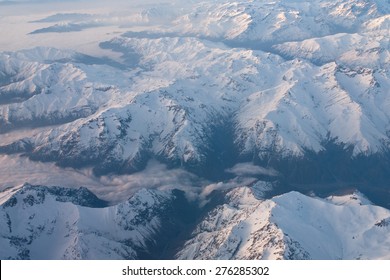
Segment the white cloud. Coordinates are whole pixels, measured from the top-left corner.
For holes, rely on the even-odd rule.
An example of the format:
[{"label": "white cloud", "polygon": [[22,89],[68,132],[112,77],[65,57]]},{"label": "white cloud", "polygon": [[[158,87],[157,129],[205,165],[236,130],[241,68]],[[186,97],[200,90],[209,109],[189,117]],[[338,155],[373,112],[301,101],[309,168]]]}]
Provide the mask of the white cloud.
[{"label": "white cloud", "polygon": [[138,190],[142,188],[152,188],[164,190],[173,189],[179,189],[185,191],[189,199],[195,199],[201,191],[203,186],[211,183],[200,178],[193,174],[181,169],[168,169],[165,165],[155,161],[150,161],[145,170],[131,175],[115,175],[98,177],[94,176],[91,169],[82,169],[78,170],[71,168],[61,168],[52,163],[32,162],[28,158],[15,155],[0,155],[0,191],[10,187],[20,186],[26,183],[49,186],[60,186],[64,187],[77,188],[81,186],[87,187],[99,197],[114,203],[125,200]]},{"label": "white cloud", "polygon": [[278,172],[272,168],[266,168],[259,166],[254,165],[254,164],[247,162],[249,163],[241,163],[237,164],[231,168],[227,169],[226,172],[231,173],[237,176],[245,177],[252,176],[262,176],[262,175],[274,177],[280,176]]}]

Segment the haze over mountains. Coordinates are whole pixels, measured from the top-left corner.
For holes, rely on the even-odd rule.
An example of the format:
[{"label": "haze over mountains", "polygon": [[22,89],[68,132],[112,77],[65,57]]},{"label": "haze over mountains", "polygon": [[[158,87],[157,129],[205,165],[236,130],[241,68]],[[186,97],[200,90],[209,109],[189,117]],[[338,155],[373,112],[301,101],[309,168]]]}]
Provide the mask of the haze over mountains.
[{"label": "haze over mountains", "polygon": [[[118,1],[110,5],[101,1],[93,5],[86,1],[45,4],[1,4],[0,24],[6,28],[13,26],[18,39],[1,32],[0,81],[0,186],[3,191],[2,208],[2,247],[1,258],[241,258],[245,259],[262,258],[323,259],[387,258],[388,241],[380,251],[375,244],[387,234],[388,226],[390,155],[390,100],[389,1],[341,0],[297,1],[220,1],[133,2]],[[131,224],[117,209],[132,204],[126,215],[156,216],[157,220],[145,217],[140,230],[138,224],[132,224],[131,228],[102,223],[84,225],[83,216],[84,210],[96,217],[110,215]],[[63,202],[45,186],[57,186],[72,197],[67,188],[88,187],[105,202],[98,205],[81,205],[73,199]],[[64,213],[38,220],[26,218],[23,209],[30,208],[39,217],[44,209],[63,208]],[[49,238],[55,244],[68,244],[61,248],[53,246],[48,256],[37,248]],[[179,225],[180,231],[169,232],[167,241],[153,240],[174,225]],[[300,237],[309,227],[320,246]],[[78,226],[65,235],[59,229],[70,223]],[[151,195],[156,203],[148,211],[135,205],[148,205]],[[193,216],[182,217],[178,211],[195,208]],[[18,11],[22,5],[31,7],[34,13],[25,14]],[[72,210],[72,222],[60,217]],[[29,192],[32,197],[49,197],[39,200],[23,197]],[[48,224],[55,220],[57,225],[47,232]],[[167,226],[162,222],[168,215],[171,219]],[[338,194],[341,203],[329,197]],[[164,250],[158,242],[170,244]],[[118,226],[122,228],[115,232],[108,230]],[[259,196],[259,186],[266,186]],[[311,213],[308,219],[298,217]],[[17,220],[21,227],[12,226]]]}]

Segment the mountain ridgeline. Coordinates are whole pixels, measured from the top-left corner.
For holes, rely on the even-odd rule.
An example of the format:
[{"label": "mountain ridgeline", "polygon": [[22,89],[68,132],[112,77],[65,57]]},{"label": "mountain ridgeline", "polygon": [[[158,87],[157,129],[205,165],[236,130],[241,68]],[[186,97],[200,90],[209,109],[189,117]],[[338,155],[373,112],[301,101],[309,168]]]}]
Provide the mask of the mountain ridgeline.
[{"label": "mountain ridgeline", "polygon": [[7,191],[8,198],[1,201],[0,212],[0,259],[182,259],[376,259],[389,259],[388,243],[390,227],[390,210],[373,205],[363,194],[357,191],[322,198],[306,196],[297,192],[291,192],[265,200],[265,195],[272,190],[270,183],[260,181],[250,187],[239,187],[223,191],[215,191],[209,195],[208,203],[201,208],[198,203],[188,201],[183,192],[178,190],[164,191],[142,189],[123,202],[109,206],[85,189],[81,188],[77,190],[55,187],[34,186],[26,184],[20,189]]}]

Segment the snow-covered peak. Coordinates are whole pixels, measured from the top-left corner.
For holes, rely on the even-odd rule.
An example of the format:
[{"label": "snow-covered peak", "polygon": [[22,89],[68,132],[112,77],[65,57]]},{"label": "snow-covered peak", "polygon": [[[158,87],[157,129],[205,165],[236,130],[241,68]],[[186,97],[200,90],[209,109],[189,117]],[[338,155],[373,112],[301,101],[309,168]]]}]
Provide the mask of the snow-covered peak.
[{"label": "snow-covered peak", "polygon": [[[170,192],[163,193],[150,190],[141,190],[125,202],[114,206],[107,207],[91,193],[85,189],[48,188],[46,187],[25,185],[3,204],[0,209],[0,242],[1,246],[0,255],[1,259],[135,259],[147,255],[153,256],[154,252],[171,233],[170,228],[175,225],[177,216],[170,215],[173,201],[178,198]],[[165,231],[165,236],[158,236],[161,231]]]},{"label": "snow-covered peak", "polygon": [[[2,87],[5,102],[18,102],[0,106],[0,130],[11,130],[32,125],[39,126],[67,123],[57,128],[45,129],[29,139],[24,139],[4,148],[8,152],[29,152],[36,159],[50,159],[65,165],[89,165],[93,162],[101,162],[96,171],[100,173],[111,172],[114,168],[122,172],[133,172],[144,167],[149,153],[171,164],[203,165],[208,157],[212,156],[214,131],[230,123],[234,124],[235,138],[230,140],[235,143],[241,155],[257,153],[260,158],[276,152],[282,157],[303,156],[306,150],[317,152],[325,150],[324,143],[335,140],[339,145],[354,146],[353,155],[377,153],[388,145],[387,124],[389,119],[387,96],[388,72],[377,68],[387,64],[385,48],[374,52],[369,51],[378,44],[385,45],[385,39],[367,47],[367,55],[354,60],[348,59],[353,53],[347,50],[357,43],[364,48],[365,36],[337,35],[340,40],[332,41],[341,49],[325,58],[321,55],[325,52],[320,46],[318,53],[325,64],[317,66],[308,62],[297,60],[286,61],[276,55],[257,51],[229,48],[223,45],[194,38],[115,38],[104,46],[120,50],[125,55],[129,53],[138,57],[138,63],[127,71],[121,71],[109,65],[89,65],[85,62],[28,62],[31,67],[21,66],[22,60],[15,54],[13,60],[18,66],[17,71],[18,80]],[[369,56],[375,55],[376,59],[365,65],[362,60],[368,61]],[[324,47],[331,37],[320,39]],[[21,88],[19,96],[15,96],[15,87]],[[316,50],[309,50],[310,57],[316,55]],[[286,45],[280,45],[280,50],[287,51]]]},{"label": "snow-covered peak", "polygon": [[80,206],[97,208],[106,206],[108,203],[98,198],[91,192],[88,189],[81,187],[77,189],[68,189],[60,187],[55,187],[33,186],[29,184],[24,184],[22,187],[16,190],[12,191],[13,193],[8,199],[1,204],[5,207],[14,207],[18,202],[18,201],[23,203],[23,205],[30,206],[37,204],[44,204],[46,196],[52,196],[56,201],[65,202],[70,202],[76,205],[80,205]]},{"label": "snow-covered peak", "polygon": [[[319,199],[307,197],[295,192],[271,199],[278,205],[272,211],[273,215],[271,221],[277,224],[282,231],[308,252],[311,259],[388,259],[388,247],[382,245],[387,243],[384,230],[388,232],[389,228],[382,228],[377,226],[378,222],[389,217],[389,210],[371,205],[363,205],[356,203],[337,205]],[[377,240],[385,238],[384,243],[377,243]]]},{"label": "snow-covered peak", "polygon": [[41,63],[59,61],[64,61],[74,59],[76,52],[71,50],[61,50],[56,48],[44,47],[36,47],[32,49],[25,50],[15,53],[10,53],[11,56],[14,55],[16,59],[21,60],[38,62]]},{"label": "snow-covered peak", "polygon": [[[206,215],[188,204],[180,192],[142,189],[137,192],[126,201],[112,206],[101,205],[96,209],[98,198],[85,189],[48,188],[41,186],[32,186],[26,184],[3,203],[0,208],[0,255],[2,259],[133,259],[148,257],[160,258],[164,255],[163,247],[177,252],[176,257],[182,259],[387,259],[389,250],[387,237],[390,229],[390,211],[372,204],[359,192],[341,196],[334,196],[324,199],[306,196],[298,192],[290,192],[270,199],[256,198],[255,194],[256,190],[251,187],[237,187],[219,194],[224,194],[222,203],[218,203],[212,207],[208,206]],[[198,223],[185,243],[180,247],[180,239],[196,219]]]},{"label": "snow-covered peak", "polygon": [[[197,226],[190,239],[179,252],[177,256],[182,259],[385,259],[389,258],[388,233],[390,229],[387,222],[390,216],[389,210],[369,204],[355,203],[348,203],[361,196],[357,193],[347,197],[325,200],[314,197],[309,197],[297,192],[291,192],[275,197],[270,200],[257,200],[251,193],[250,189],[243,187],[231,191],[227,194],[225,203],[209,212],[205,219]],[[235,198],[237,194],[243,195],[242,201]]]},{"label": "snow-covered peak", "polygon": [[180,34],[193,35],[210,38],[219,38],[233,41],[233,45],[237,39],[243,45],[250,43],[261,48],[261,43],[294,41],[306,39],[316,36],[322,36],[359,29],[361,24],[365,21],[388,13],[388,9],[381,1],[375,2],[363,0],[353,1],[346,0],[332,1],[327,0],[309,1],[286,1],[223,1],[203,2],[195,4],[191,12],[176,19],[173,23],[174,27],[168,32],[176,32]]}]

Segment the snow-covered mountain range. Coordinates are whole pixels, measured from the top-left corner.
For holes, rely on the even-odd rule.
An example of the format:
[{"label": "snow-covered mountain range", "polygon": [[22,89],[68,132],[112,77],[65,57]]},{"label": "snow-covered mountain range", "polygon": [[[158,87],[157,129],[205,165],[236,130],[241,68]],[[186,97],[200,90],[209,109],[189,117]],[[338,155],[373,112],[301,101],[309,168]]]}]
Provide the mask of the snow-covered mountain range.
[{"label": "snow-covered mountain range", "polygon": [[[55,161],[64,166],[82,166],[93,165],[98,174],[112,172],[131,172],[142,169],[149,157],[156,157],[167,163],[178,166],[202,166],[216,157],[214,140],[223,130],[240,156],[251,155],[261,159],[276,155],[282,157],[302,157],[307,150],[317,153],[326,150],[326,144],[333,141],[344,148],[353,147],[352,156],[374,154],[388,149],[389,145],[389,83],[388,12],[386,7],[369,1],[341,1],[337,5],[322,1],[307,2],[281,1],[276,4],[261,2],[219,3],[197,4],[197,10],[184,17],[189,19],[195,14],[207,24],[191,22],[198,27],[214,30],[207,25],[215,21],[228,32],[238,27],[240,31],[235,36],[223,33],[211,34],[187,26],[180,17],[176,19],[183,30],[177,31],[126,33],[107,42],[101,43],[101,47],[122,53],[122,63],[91,57],[74,52],[42,47],[13,53],[1,53],[1,101],[0,114],[1,132],[5,132],[27,127],[50,127],[30,137],[18,139],[0,149],[6,152],[25,152],[33,159]],[[246,15],[246,21],[233,22],[234,28],[229,28],[215,13],[232,21],[238,16]],[[294,6],[296,19],[281,18],[288,10],[291,14]],[[271,32],[267,38],[258,38],[252,34],[265,35],[261,26]],[[330,26],[336,23],[343,27],[339,34]],[[311,30],[313,35],[295,31],[298,25],[301,30]],[[252,47],[259,43],[259,50],[247,48],[246,44]],[[245,48],[232,48],[231,44],[240,44]],[[269,44],[266,51],[261,49],[264,42]],[[280,34],[286,31],[290,36]],[[268,16],[259,15],[260,11]]]},{"label": "snow-covered mountain range", "polygon": [[157,257],[163,254],[167,240],[171,241],[186,222],[187,217],[181,217],[191,209],[191,205],[186,205],[182,193],[177,191],[167,192],[142,189],[125,202],[114,206],[108,207],[106,202],[100,200],[86,189],[64,189],[66,188],[24,185],[1,204],[1,240],[0,259],[7,259],[135,259]]},{"label": "snow-covered mountain range", "polygon": [[[331,200],[307,197],[293,191],[327,194],[350,187],[358,188],[375,203],[390,208],[390,151],[390,4],[389,0],[241,1],[177,1],[170,3],[137,3],[132,6],[120,0],[117,8],[100,3],[93,10],[84,7],[24,16],[22,41],[31,42],[31,47],[0,51],[0,154],[28,158],[29,164],[51,162],[66,170],[90,174],[92,182],[101,176],[127,176],[144,171],[150,160],[156,160],[171,168],[183,169],[196,175],[205,185],[225,186],[217,193],[227,196],[202,217],[199,213],[189,240],[180,236],[183,247],[168,248],[167,256],[183,258],[387,258],[386,253],[370,244],[387,228],[374,226],[386,217],[387,210],[365,203],[340,205]],[[7,210],[8,201],[3,206],[5,224],[20,220],[21,229],[3,228],[1,236],[8,248],[3,256],[14,258],[123,258],[162,257],[156,253],[160,248],[152,240],[162,225],[148,219],[142,229],[132,225],[131,232],[114,221],[127,219],[117,212],[118,207],[125,207],[128,214],[142,210],[127,205],[134,198],[156,201],[156,218],[166,216],[176,196],[171,192],[176,186],[161,190],[156,182],[153,189],[134,194],[130,200],[113,206],[83,205],[72,200],[65,202],[50,188],[25,186],[12,197],[20,201],[24,195],[43,196],[48,200],[33,200],[32,211],[53,207],[62,209],[62,213],[34,222]],[[303,211],[287,210],[294,218],[306,212],[314,215],[295,222],[313,231],[312,235],[325,242],[336,235],[327,249],[304,240],[283,218],[289,200],[302,203]],[[244,185],[255,180],[278,181],[277,197],[258,198]],[[17,185],[0,185],[0,190],[9,187],[14,190],[29,181],[28,175],[22,178],[17,170],[3,174],[0,167],[0,176],[17,178]],[[110,215],[110,224],[84,225],[83,212],[95,217]],[[251,161],[258,169],[255,175],[244,171],[244,179],[233,171]],[[346,233],[342,220],[364,219],[368,222]],[[42,255],[36,250],[48,238],[56,245],[50,255]],[[48,220],[57,222],[69,232],[65,242],[56,225],[48,234]],[[334,221],[317,209],[327,208],[330,213],[341,213]],[[7,26],[16,18],[0,16],[0,24]],[[322,235],[316,233],[325,223],[332,223]],[[191,196],[203,195],[201,188],[191,192]],[[81,42],[64,42],[68,35]],[[171,224],[182,223],[179,217],[173,217]],[[61,49],[61,40],[72,48]],[[321,224],[315,224],[315,216],[320,216]],[[3,7],[12,11],[12,2]],[[87,251],[91,246],[103,251]],[[27,209],[28,201],[18,206]],[[266,239],[271,231],[275,239]],[[112,233],[106,228],[119,228]],[[362,194],[355,194],[358,201]],[[112,244],[103,250],[104,244]]]},{"label": "snow-covered mountain range", "polygon": [[[77,190],[71,189],[25,185],[19,190],[9,193],[7,198],[2,200],[0,212],[0,259],[132,259],[149,258],[210,259],[389,259],[390,210],[373,205],[360,193],[356,192],[340,196],[332,196],[325,199],[306,196],[297,192],[291,192],[269,199],[263,199],[264,192],[269,191],[264,182],[259,182],[252,187],[238,187],[224,193],[223,202],[218,204],[196,219],[196,208],[187,201],[181,192],[165,192],[144,189],[139,191],[128,200],[115,206],[108,206],[87,190],[82,188]],[[195,229],[189,235],[184,234],[186,227],[192,228],[195,224]],[[187,235],[190,239],[183,243]]]},{"label": "snow-covered mountain range", "polygon": [[264,200],[256,196],[254,190],[247,187],[240,187],[226,193],[225,202],[208,213],[205,219],[198,224],[191,237],[176,256],[181,259],[311,259],[389,259],[389,244],[388,234],[389,210],[372,205],[359,192],[341,196],[333,196],[323,199],[303,195],[297,192],[292,192],[277,196],[269,200]]}]

